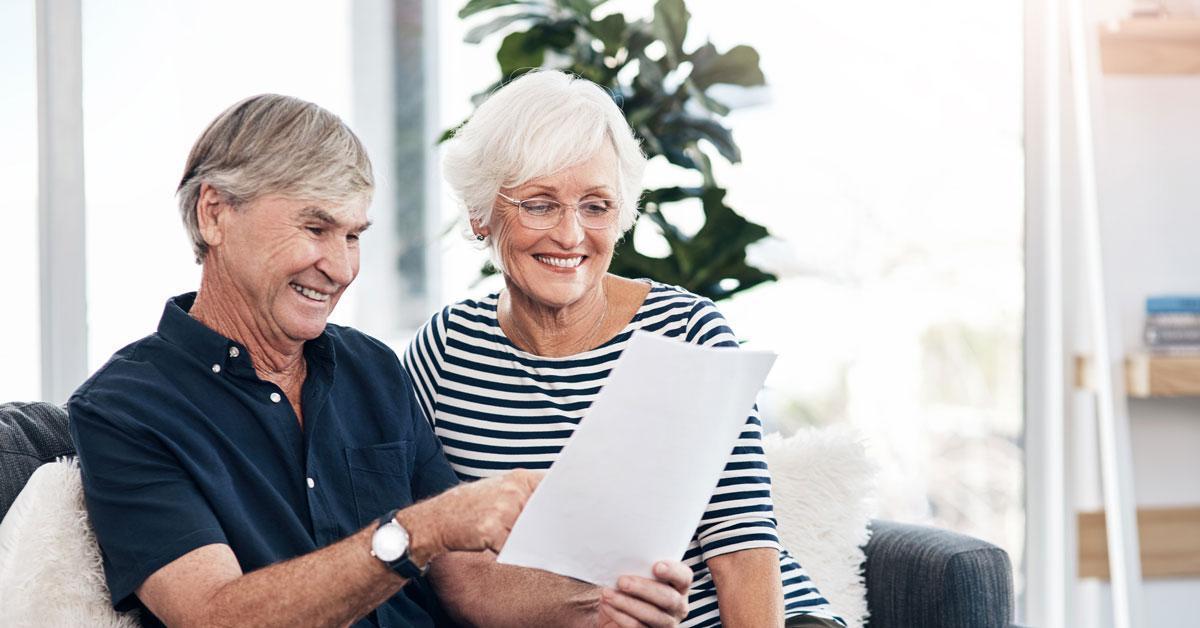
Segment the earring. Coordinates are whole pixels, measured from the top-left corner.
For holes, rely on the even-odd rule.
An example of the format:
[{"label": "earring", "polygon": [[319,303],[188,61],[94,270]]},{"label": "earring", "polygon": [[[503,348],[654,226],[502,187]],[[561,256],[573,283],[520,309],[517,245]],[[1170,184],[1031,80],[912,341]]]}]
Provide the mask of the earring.
[{"label": "earring", "polygon": [[485,240],[486,236],[482,234],[476,234],[475,238],[477,241],[481,241]]}]

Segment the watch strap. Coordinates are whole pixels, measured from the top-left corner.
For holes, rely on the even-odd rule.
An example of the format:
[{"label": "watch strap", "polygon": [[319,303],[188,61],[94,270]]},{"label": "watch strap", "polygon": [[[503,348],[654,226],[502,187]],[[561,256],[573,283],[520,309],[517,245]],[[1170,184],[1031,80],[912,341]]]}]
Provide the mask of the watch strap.
[{"label": "watch strap", "polygon": [[[400,557],[392,561],[386,561],[379,559],[397,574],[407,579],[412,579],[420,577],[425,573],[427,566],[423,567],[416,565],[411,559],[408,546]],[[389,524],[400,525],[395,519],[396,515],[401,509],[395,509],[378,519],[378,527],[382,527]],[[405,528],[405,532],[409,539],[410,547],[412,539]]]}]

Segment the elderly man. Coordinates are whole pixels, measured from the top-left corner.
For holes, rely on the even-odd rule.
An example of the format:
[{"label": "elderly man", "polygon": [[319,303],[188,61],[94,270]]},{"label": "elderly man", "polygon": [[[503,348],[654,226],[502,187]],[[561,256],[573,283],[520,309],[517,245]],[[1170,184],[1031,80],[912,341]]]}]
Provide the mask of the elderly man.
[{"label": "elderly man", "polygon": [[358,139],[337,117],[308,102],[267,94],[237,103],[214,121],[192,148],[179,189],[180,208],[202,271],[200,290],[169,299],[156,332],[120,351],[70,399],[71,429],[80,455],[87,507],[100,544],[113,603],[119,609],[139,608],[147,625],[331,625],[430,626],[444,615],[475,625],[673,625],[684,615],[690,571],[676,560],[656,564],[655,579],[626,577],[620,590],[604,590],[542,572],[497,565],[488,551],[498,551],[539,477],[523,470],[456,487],[457,480],[414,397],[404,370],[389,348],[360,332],[325,321],[359,270],[358,253],[373,185],[370,162]]}]

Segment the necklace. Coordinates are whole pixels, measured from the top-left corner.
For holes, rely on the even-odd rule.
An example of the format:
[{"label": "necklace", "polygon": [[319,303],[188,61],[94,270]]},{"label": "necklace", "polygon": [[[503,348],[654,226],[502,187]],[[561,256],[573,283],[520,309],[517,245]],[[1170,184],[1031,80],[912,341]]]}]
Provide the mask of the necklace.
[{"label": "necklace", "polygon": [[[587,343],[592,339],[608,317],[608,303],[606,294],[602,286],[601,291],[603,306],[601,315],[596,317],[596,322],[586,334],[582,336],[578,342],[584,346],[584,350],[591,348]],[[532,353],[534,346],[528,339],[520,329],[515,320],[510,314],[510,321],[509,326],[523,346],[527,348],[527,352]]]}]

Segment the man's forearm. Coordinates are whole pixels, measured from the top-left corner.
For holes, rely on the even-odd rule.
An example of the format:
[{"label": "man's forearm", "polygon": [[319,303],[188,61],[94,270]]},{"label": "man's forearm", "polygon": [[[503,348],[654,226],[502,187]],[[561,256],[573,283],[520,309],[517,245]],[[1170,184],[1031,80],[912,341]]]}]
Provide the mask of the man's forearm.
[{"label": "man's forearm", "polygon": [[466,626],[483,626],[499,628],[532,626],[574,626],[594,622],[599,604],[599,588],[590,584],[540,570],[497,564],[492,552],[452,552],[439,557],[431,566],[430,578],[444,609],[459,623]]},{"label": "man's forearm", "polygon": [[252,624],[258,626],[344,626],[365,615],[396,593],[406,581],[369,554],[373,525],[345,539],[317,551],[243,575],[218,589],[210,599],[204,614],[197,623],[209,626],[231,626]]}]

